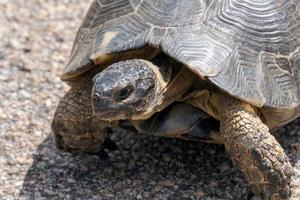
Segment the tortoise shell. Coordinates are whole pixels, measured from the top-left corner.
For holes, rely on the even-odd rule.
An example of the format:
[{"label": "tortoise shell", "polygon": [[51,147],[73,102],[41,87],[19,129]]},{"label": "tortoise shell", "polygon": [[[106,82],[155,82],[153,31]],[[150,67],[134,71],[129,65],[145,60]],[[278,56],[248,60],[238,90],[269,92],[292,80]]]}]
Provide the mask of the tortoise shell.
[{"label": "tortoise shell", "polygon": [[[191,0],[187,1],[169,0],[94,0],[89,9],[77,34],[69,61],[62,76],[62,80],[68,80],[80,75],[96,65],[100,65],[126,58],[151,55],[156,50],[160,50],[184,65],[202,78],[206,79],[231,95],[258,107],[268,107],[267,113],[276,110],[294,111],[288,119],[298,117],[300,108],[300,10],[298,0],[245,0]],[[129,54],[125,52],[133,52]]]}]

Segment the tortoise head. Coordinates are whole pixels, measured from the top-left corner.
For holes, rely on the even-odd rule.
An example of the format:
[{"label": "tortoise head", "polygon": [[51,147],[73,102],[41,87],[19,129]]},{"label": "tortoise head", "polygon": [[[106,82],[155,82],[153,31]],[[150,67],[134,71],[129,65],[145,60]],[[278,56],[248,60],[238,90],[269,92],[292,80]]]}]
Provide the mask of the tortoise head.
[{"label": "tortoise head", "polygon": [[162,102],[167,83],[164,79],[160,69],[149,61],[138,59],[128,60],[115,63],[109,66],[104,70],[96,75],[94,79],[93,91],[92,95],[93,101],[93,111],[97,117],[102,120],[109,121],[131,119],[135,120],[148,118],[153,114]]}]

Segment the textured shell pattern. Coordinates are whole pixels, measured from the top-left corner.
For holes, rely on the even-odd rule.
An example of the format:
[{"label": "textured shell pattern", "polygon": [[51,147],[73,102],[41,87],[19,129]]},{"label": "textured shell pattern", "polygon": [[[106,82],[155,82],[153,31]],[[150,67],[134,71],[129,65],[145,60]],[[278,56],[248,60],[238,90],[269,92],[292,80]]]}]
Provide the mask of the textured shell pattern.
[{"label": "textured shell pattern", "polygon": [[102,56],[113,54],[144,47],[149,45],[160,49],[178,61],[184,64],[201,77],[206,78],[220,88],[232,95],[256,106],[287,110],[293,110],[299,114],[300,94],[300,12],[298,0],[190,0],[186,1],[170,0],[95,0],[91,5],[76,37],[69,63],[66,67],[64,76],[83,72],[93,67],[93,61]]}]

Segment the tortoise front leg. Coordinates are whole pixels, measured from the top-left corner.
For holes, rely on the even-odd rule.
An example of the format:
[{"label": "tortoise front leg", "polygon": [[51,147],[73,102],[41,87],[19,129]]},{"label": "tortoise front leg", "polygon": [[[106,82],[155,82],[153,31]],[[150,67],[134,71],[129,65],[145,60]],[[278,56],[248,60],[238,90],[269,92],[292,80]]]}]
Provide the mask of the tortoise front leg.
[{"label": "tortoise front leg", "polygon": [[252,186],[252,190],[256,195],[260,195],[265,199],[277,200],[284,199],[288,199],[291,193],[291,178],[293,174],[292,167],[282,147],[270,133],[268,128],[257,115],[255,109],[250,105],[235,99],[229,96],[220,94],[222,95],[216,95],[213,100],[217,109],[219,110],[220,124],[221,131],[225,140],[225,147],[231,156],[233,161],[243,173],[245,175],[246,179]]},{"label": "tortoise front leg", "polygon": [[254,107],[244,102],[238,100],[226,94],[210,92],[206,90],[198,91],[191,95],[187,102],[199,107],[212,116],[220,120],[220,130],[225,142],[225,148],[229,153],[233,161],[243,173],[249,184],[251,184],[254,194],[261,196],[265,199],[278,200],[288,199],[290,197],[292,185],[291,180],[293,173],[292,167],[282,147],[270,133],[268,128],[257,115]]},{"label": "tortoise front leg", "polygon": [[89,153],[95,154],[99,153],[103,154],[102,147],[106,144],[112,145],[112,141],[107,141],[108,130],[107,126],[108,124],[98,119],[94,116],[92,110],[91,97],[91,93],[92,85],[85,83],[79,83],[78,85],[71,88],[60,101],[55,112],[52,124],[52,130],[55,136],[56,143],[59,149],[72,153],[84,152]]}]

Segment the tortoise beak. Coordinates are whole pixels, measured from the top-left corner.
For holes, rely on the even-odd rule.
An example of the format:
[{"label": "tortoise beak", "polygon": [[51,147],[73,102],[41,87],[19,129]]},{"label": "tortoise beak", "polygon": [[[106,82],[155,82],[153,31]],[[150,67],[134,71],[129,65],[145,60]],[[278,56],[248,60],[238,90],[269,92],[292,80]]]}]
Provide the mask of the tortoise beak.
[{"label": "tortoise beak", "polygon": [[106,121],[113,121],[116,115],[117,117],[117,112],[112,110],[111,108],[112,102],[111,102],[109,97],[110,95],[98,89],[101,87],[97,87],[97,83],[96,85],[95,83],[92,92],[92,105],[93,113],[100,119]]}]

